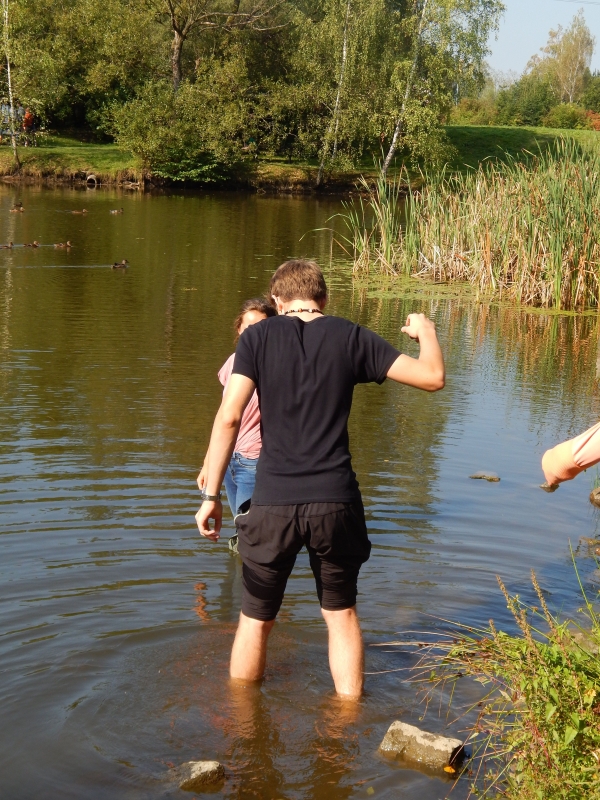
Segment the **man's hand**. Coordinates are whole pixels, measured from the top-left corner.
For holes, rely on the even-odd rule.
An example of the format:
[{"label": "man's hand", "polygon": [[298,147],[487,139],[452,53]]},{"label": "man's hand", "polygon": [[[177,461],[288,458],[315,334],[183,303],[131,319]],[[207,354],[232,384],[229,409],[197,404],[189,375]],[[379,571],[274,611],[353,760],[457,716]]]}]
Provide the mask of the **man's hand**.
[{"label": "man's hand", "polygon": [[402,332],[408,334],[411,339],[419,340],[419,335],[423,330],[427,330],[435,332],[435,324],[422,313],[410,313],[407,318],[406,325],[400,329]]},{"label": "man's hand", "polygon": [[416,359],[402,353],[391,366],[386,374],[388,378],[397,382],[427,391],[432,392],[442,389],[445,384],[445,372],[444,361],[436,333],[435,324],[422,313],[410,313],[401,331],[419,342],[420,356]]},{"label": "man's hand", "polygon": [[[220,538],[219,534],[222,524],[222,505],[221,501],[204,501],[195,517],[201,537],[202,536],[216,542]],[[210,528],[209,522],[212,518],[214,522],[214,529]]]}]

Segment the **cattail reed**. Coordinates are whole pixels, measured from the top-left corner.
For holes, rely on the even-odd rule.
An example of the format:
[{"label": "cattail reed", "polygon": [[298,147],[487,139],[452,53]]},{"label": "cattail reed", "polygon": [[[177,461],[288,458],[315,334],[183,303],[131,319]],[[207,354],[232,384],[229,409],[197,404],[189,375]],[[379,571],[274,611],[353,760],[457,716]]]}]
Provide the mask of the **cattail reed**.
[{"label": "cattail reed", "polygon": [[[470,173],[425,175],[422,190],[413,190],[406,172],[390,185],[380,178],[374,187],[362,182],[367,198],[346,207],[342,217],[350,233],[341,243],[353,254],[355,271],[366,275],[373,271],[399,276],[421,277],[438,282],[463,281],[474,285],[482,294],[537,307],[574,310],[600,305],[600,149],[580,145],[572,139],[562,139],[550,150],[518,160],[507,155],[505,162],[486,162]],[[402,204],[401,186],[408,187],[406,201]]]}]

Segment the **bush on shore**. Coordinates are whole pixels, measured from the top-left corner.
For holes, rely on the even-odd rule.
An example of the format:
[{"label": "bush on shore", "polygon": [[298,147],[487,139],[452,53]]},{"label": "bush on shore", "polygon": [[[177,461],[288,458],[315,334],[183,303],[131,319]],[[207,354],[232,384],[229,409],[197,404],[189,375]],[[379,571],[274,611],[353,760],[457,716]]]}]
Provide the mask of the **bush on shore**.
[{"label": "bush on shore", "polygon": [[146,174],[176,181],[207,183],[226,180],[242,159],[243,154],[231,131],[239,127],[240,120],[236,119],[237,108],[232,104],[224,105],[212,87],[205,88],[199,84],[182,83],[176,93],[168,82],[148,84],[136,98],[122,105],[114,106],[106,124],[119,146],[138,157]]},{"label": "bush on shore", "polygon": [[491,619],[487,628],[481,630],[463,626],[448,639],[438,640],[421,651],[418,668],[425,681],[429,683],[426,693],[429,698],[450,687],[454,695],[456,681],[464,676],[472,677],[484,687],[484,696],[469,710],[477,717],[469,729],[469,740],[473,749],[476,778],[471,792],[477,796],[502,797],[508,800],[598,800],[600,796],[600,660],[597,654],[600,647],[600,621],[587,599],[586,631],[568,620],[561,621],[549,611],[541,588],[532,572],[532,581],[540,606],[528,606],[516,595],[511,597],[499,578],[499,584],[518,628],[516,636],[498,630]]}]

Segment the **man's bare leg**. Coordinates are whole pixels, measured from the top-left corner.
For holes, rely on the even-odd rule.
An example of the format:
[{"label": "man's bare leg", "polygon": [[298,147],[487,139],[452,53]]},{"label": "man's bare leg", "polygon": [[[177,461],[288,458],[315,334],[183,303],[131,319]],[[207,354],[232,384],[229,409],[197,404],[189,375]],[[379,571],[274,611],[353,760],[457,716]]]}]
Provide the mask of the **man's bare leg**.
[{"label": "man's bare leg", "polygon": [[329,637],[329,663],[336,691],[339,695],[351,697],[359,697],[363,690],[364,668],[364,652],[361,631],[355,606],[348,609],[337,611],[321,610],[328,627]]},{"label": "man's bare leg", "polygon": [[241,613],[232,651],[230,667],[230,678],[252,681],[259,681],[263,676],[265,667],[268,636],[276,620],[263,621],[250,618]]}]

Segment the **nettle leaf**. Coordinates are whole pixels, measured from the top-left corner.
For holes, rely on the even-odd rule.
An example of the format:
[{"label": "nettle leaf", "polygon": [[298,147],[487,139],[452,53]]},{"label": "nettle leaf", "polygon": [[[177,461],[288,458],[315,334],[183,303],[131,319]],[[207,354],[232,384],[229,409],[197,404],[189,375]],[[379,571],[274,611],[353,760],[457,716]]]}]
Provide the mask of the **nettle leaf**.
[{"label": "nettle leaf", "polygon": [[556,711],[557,710],[557,706],[550,703],[546,703],[546,716],[545,714],[546,721],[549,721]]},{"label": "nettle leaf", "polygon": [[582,720],[577,713],[573,712],[570,714],[570,718],[572,719],[574,724],[578,730],[581,726],[582,722]]},{"label": "nettle leaf", "polygon": [[575,738],[578,734],[578,730],[568,725],[565,730],[564,741],[564,745],[569,745]]}]

